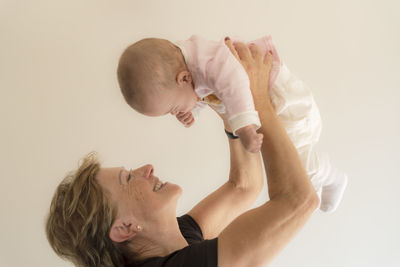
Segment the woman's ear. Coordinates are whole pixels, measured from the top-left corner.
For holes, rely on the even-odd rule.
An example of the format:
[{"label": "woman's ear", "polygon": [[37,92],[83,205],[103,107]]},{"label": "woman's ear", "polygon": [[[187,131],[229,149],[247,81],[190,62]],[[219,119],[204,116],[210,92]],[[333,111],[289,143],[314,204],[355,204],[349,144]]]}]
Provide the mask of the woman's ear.
[{"label": "woman's ear", "polygon": [[178,73],[176,78],[178,85],[191,84],[192,82],[192,77],[190,72],[186,70],[185,70]]},{"label": "woman's ear", "polygon": [[131,222],[125,221],[122,219],[116,219],[111,227],[109,234],[110,239],[115,242],[120,243],[130,239],[136,235],[136,230],[134,226]]}]

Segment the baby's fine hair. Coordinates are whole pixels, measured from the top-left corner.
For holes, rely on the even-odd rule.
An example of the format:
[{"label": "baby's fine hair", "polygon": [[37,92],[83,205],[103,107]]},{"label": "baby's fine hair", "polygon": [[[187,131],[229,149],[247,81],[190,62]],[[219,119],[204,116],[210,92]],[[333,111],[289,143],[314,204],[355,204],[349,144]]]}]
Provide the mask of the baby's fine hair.
[{"label": "baby's fine hair", "polygon": [[147,101],[158,94],[162,90],[173,88],[176,83],[176,76],[178,72],[185,69],[185,65],[183,56],[179,48],[167,40],[154,38],[147,38],[139,41],[127,47],[120,57],[117,73],[119,83],[121,91],[127,103],[133,108],[139,112],[143,112]]}]

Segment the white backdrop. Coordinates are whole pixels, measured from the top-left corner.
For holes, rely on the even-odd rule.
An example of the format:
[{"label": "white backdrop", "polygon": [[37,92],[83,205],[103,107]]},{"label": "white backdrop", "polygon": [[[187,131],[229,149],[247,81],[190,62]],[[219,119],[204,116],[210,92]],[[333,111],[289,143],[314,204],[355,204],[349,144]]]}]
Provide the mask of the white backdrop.
[{"label": "white backdrop", "polygon": [[[237,35],[252,40],[268,33],[272,35],[281,56],[290,68],[313,89],[324,123],[319,149],[329,152],[334,163],[349,173],[350,182],[341,206],[335,214],[328,215],[317,212],[303,230],[274,262],[271,266],[390,267],[400,266],[400,179],[399,174],[400,100],[400,37],[399,0],[342,0],[330,1],[312,0],[182,1],[134,1],[74,0],[66,1],[42,0],[28,1],[0,0],[0,117],[1,121],[0,156],[0,266],[71,266],[56,256],[47,243],[44,231],[44,219],[56,186],[68,171],[77,167],[78,160],[90,151],[97,150],[105,166],[135,167],[152,162],[159,177],[181,185],[183,192],[178,208],[179,216],[226,180],[228,172],[228,157],[227,144],[221,123],[211,111],[206,111],[191,129],[184,128],[171,116],[150,118],[137,114],[125,104],[118,88],[115,74],[118,57],[127,45],[144,37],[163,37],[172,40],[187,39],[194,33],[216,41],[228,35]],[[265,190],[256,205],[263,203],[268,198]]]}]

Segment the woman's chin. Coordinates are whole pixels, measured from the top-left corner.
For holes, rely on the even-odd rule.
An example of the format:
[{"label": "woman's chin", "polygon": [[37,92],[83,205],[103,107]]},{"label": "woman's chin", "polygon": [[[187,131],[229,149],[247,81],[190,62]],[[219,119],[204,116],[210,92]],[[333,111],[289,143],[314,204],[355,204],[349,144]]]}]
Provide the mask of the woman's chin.
[{"label": "woman's chin", "polygon": [[161,188],[155,193],[158,193],[165,196],[168,196],[168,198],[179,198],[179,197],[182,193],[182,189],[179,185],[172,183],[169,182],[165,182]]},{"label": "woman's chin", "polygon": [[176,209],[177,207],[178,201],[182,193],[182,188],[178,185],[171,183],[169,183],[163,186],[166,186],[160,190],[164,189],[163,192],[158,192],[162,194],[160,199],[161,200],[160,205],[160,209],[166,211],[164,210],[168,210],[168,212],[166,213],[172,212],[176,213]]},{"label": "woman's chin", "polygon": [[182,189],[179,185],[171,183],[167,183],[166,186],[168,186],[168,190],[171,192],[174,192],[174,196],[175,194],[179,196],[181,195],[183,190]]}]

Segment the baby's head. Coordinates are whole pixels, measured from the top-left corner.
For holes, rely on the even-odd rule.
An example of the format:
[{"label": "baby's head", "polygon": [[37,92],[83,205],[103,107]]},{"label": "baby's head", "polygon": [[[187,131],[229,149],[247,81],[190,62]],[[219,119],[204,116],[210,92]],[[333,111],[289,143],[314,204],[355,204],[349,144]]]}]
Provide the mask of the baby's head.
[{"label": "baby's head", "polygon": [[191,74],[188,70],[182,54],[179,48],[170,42],[163,39],[149,38],[138,41],[127,48],[120,57],[117,74],[121,91],[127,103],[135,110],[145,115],[154,116],[160,116],[168,113],[175,114],[190,111],[195,105],[198,98],[195,92]]}]

